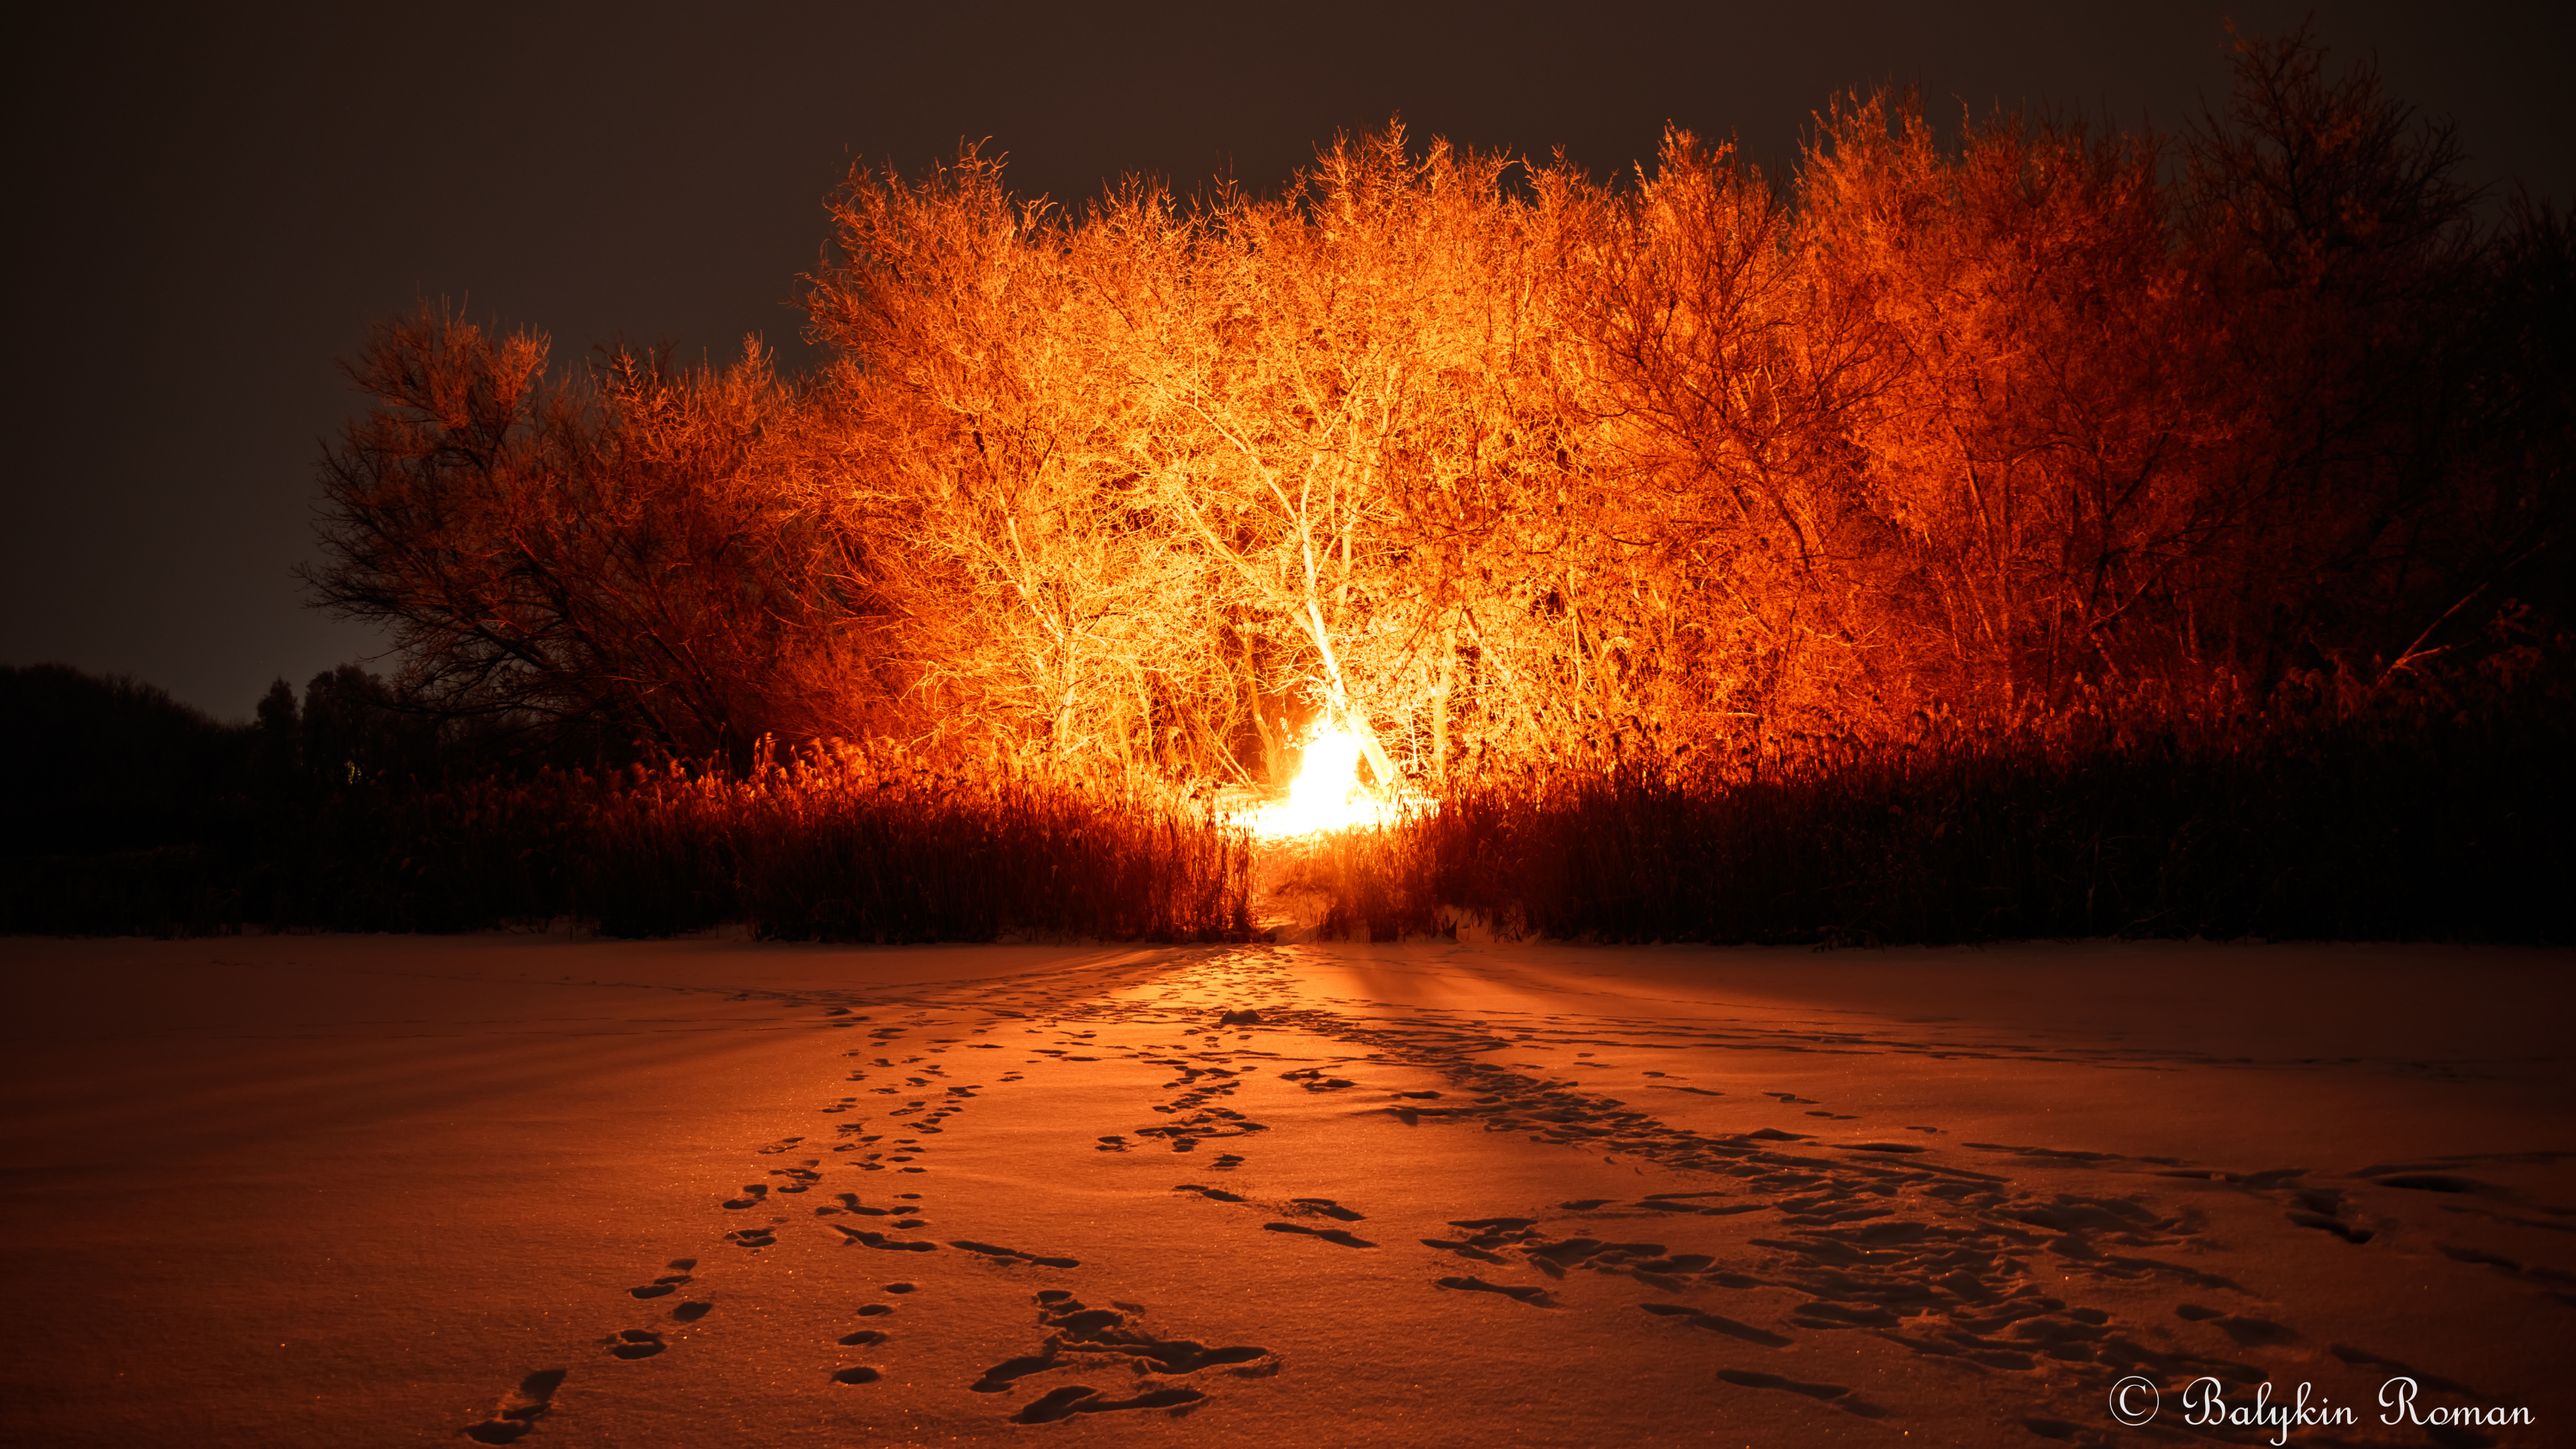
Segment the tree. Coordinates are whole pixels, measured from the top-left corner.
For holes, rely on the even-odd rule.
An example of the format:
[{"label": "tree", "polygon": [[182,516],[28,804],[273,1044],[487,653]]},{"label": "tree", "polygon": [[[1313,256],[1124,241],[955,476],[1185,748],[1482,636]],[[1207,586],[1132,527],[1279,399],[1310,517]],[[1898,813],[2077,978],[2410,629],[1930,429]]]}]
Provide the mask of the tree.
[{"label": "tree", "polygon": [[755,346],[728,370],[671,371],[666,362],[617,351],[588,378],[549,379],[545,338],[523,332],[496,340],[474,325],[426,309],[377,327],[349,374],[374,403],[323,460],[325,564],[305,576],[319,606],[390,629],[404,664],[400,690],[413,706],[452,716],[509,717],[534,725],[600,724],[677,755],[743,755],[760,735],[839,733],[863,718],[878,694],[859,645],[870,620],[860,532],[841,525],[831,488],[815,486],[810,441],[799,437],[795,395]]},{"label": "tree", "polygon": [[2324,53],[2303,30],[2282,38],[2241,41],[2227,115],[2205,117],[2188,144],[2184,243],[2212,307],[2213,365],[2238,403],[2235,452],[2212,482],[2223,530],[2208,544],[2207,616],[2267,678],[2298,657],[2389,651],[2460,600],[2460,581],[2428,568],[2425,545],[2458,498],[2453,457],[2470,444],[2471,378],[2481,372],[2478,343],[2465,331],[2489,248],[2472,223],[2469,194],[2453,180],[2462,152],[2449,125],[2424,121],[2386,94],[2367,64],[2329,74]]},{"label": "tree", "polygon": [[1138,466],[1141,398],[1117,376],[1113,337],[1156,325],[1158,271],[1191,227],[1157,192],[1132,187],[1079,225],[1007,195],[998,164],[970,153],[914,185],[858,169],[835,206],[841,261],[814,279],[810,303],[817,333],[840,349],[828,397],[857,467],[841,484],[865,498],[889,618],[888,647],[902,663],[915,716],[928,739],[982,741],[1075,770],[1235,770],[1239,694],[1225,686],[1226,597],[1210,589],[1174,522],[1154,508]]}]

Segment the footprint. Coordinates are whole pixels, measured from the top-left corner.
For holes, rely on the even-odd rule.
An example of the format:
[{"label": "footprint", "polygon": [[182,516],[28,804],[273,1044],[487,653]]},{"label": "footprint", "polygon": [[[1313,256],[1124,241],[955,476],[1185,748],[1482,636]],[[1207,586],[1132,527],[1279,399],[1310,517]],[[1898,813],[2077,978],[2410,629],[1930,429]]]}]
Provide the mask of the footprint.
[{"label": "footprint", "polygon": [[713,1304],[701,1301],[680,1303],[671,1310],[670,1318],[681,1323],[694,1323],[713,1310]]},{"label": "footprint", "polygon": [[[1035,1353],[1017,1357],[988,1369],[972,1387],[975,1392],[999,1392],[1018,1379],[1061,1365],[1094,1366],[1105,1364],[1136,1374],[1182,1375],[1213,1367],[1248,1364],[1271,1357],[1266,1349],[1255,1346],[1212,1347],[1190,1340],[1162,1340],[1130,1324],[1128,1315],[1142,1311],[1127,1303],[1110,1308],[1091,1308],[1065,1290],[1050,1289],[1034,1295],[1039,1324],[1050,1336]],[[1146,1407],[1119,1402],[1108,1407]]]},{"label": "footprint", "polygon": [[648,1284],[629,1289],[630,1296],[640,1300],[666,1296],[676,1292],[677,1288],[692,1281],[691,1275],[683,1273],[664,1276]]},{"label": "footprint", "polygon": [[1643,1310],[1657,1315],[1682,1318],[1695,1327],[1721,1333],[1764,1346],[1776,1348],[1786,1346],[1791,1342],[1788,1338],[1733,1320],[1682,1305],[1646,1303],[1639,1305]]},{"label": "footprint", "polygon": [[1301,1224],[1282,1222],[1263,1223],[1263,1228],[1268,1231],[1308,1235],[1345,1246],[1359,1248],[1375,1248],[1377,1244],[1357,1237],[1345,1230],[1318,1230]]},{"label": "footprint", "polygon": [[631,1329],[620,1332],[610,1343],[609,1352],[618,1358],[630,1360],[646,1358],[662,1353],[667,1346],[659,1333],[650,1330]]},{"label": "footprint", "polygon": [[877,1250],[927,1252],[936,1250],[937,1244],[931,1241],[897,1239],[874,1231],[852,1228],[835,1223],[829,1225],[843,1236],[845,1245],[854,1242]]},{"label": "footprint", "polygon": [[2284,1345],[2298,1342],[2301,1335],[2285,1325],[2266,1319],[2230,1314],[2217,1317],[2213,1324],[2238,1344],[2247,1346]]},{"label": "footprint", "polygon": [[1005,1391],[1018,1379],[1057,1366],[1062,1360],[1051,1343],[1048,1348],[1040,1353],[1013,1358],[985,1370],[982,1377],[969,1387],[971,1392],[992,1393]]},{"label": "footprint", "polygon": [[566,1370],[554,1369],[528,1374],[515,1391],[501,1400],[493,1417],[466,1428],[462,1433],[477,1444],[495,1445],[512,1443],[526,1434],[549,1409],[552,1396],[569,1374]]},{"label": "footprint", "polygon": [[1099,1391],[1088,1386],[1070,1385],[1052,1391],[1012,1416],[1010,1422],[1028,1424],[1058,1422],[1074,1414],[1134,1409],[1173,1407],[1196,1403],[1206,1398],[1200,1391],[1184,1388],[1171,1388],[1156,1390],[1125,1399],[1112,1400],[1099,1397]]},{"label": "footprint", "polygon": [[1365,1215],[1338,1205],[1334,1199],[1318,1197],[1297,1197],[1289,1200],[1293,1203],[1307,1206],[1318,1214],[1344,1221],[1363,1221]]},{"label": "footprint", "polygon": [[766,1184],[747,1184],[742,1187],[743,1196],[725,1201],[720,1205],[727,1210],[746,1210],[764,1205],[769,1189]]},{"label": "footprint", "polygon": [[1884,1416],[1885,1410],[1852,1396],[1852,1390],[1845,1386],[1795,1382],[1773,1374],[1721,1368],[1715,1376],[1723,1381],[1743,1387],[1787,1391],[1823,1401],[1862,1417],[1875,1418]]},{"label": "footprint", "polygon": [[950,1246],[990,1259],[1015,1260],[1054,1268],[1071,1268],[1079,1266],[1079,1260],[1066,1257],[1040,1256],[998,1246],[965,1240],[951,1241]]},{"label": "footprint", "polygon": [[1813,1329],[1837,1329],[1857,1327],[1895,1328],[1901,1320],[1883,1305],[1870,1302],[1841,1302],[1822,1299],[1798,1305],[1792,1309],[1792,1322],[1798,1326]]},{"label": "footprint", "polygon": [[2374,1181],[2382,1187],[2449,1194],[2470,1194],[2504,1196],[2504,1190],[2488,1183],[2454,1174],[2426,1172],[2400,1172],[2374,1177]]},{"label": "footprint", "polygon": [[859,1330],[838,1338],[837,1342],[844,1346],[865,1346],[878,1344],[886,1341],[890,1335],[880,1330]]},{"label": "footprint", "polygon": [[2425,1390],[2459,1395],[2464,1398],[2476,1399],[2484,1396],[2457,1382],[2416,1369],[2396,1360],[2383,1357],[2353,1346],[2338,1343],[2330,1346],[2331,1355],[2344,1363],[2382,1369],[2396,1375],[2413,1378]]},{"label": "footprint", "polygon": [[840,1369],[829,1375],[832,1383],[847,1385],[854,1385],[878,1382],[882,1376],[876,1368],[864,1366],[853,1366]]},{"label": "footprint", "polygon": [[2326,1231],[2355,1245],[2368,1243],[2375,1235],[2371,1230],[2358,1228],[2335,1217],[2312,1212],[2294,1210],[2284,1214],[2286,1219],[2295,1225]]},{"label": "footprint", "polygon": [[2552,1301],[2569,1308],[2576,1308],[2576,1292],[2567,1291],[2576,1287],[2576,1275],[2538,1263],[2527,1263],[2481,1250],[2446,1245],[2439,1248],[2444,1256],[2460,1263],[2485,1266],[2530,1285]]},{"label": "footprint", "polygon": [[2355,1245],[2368,1243],[2376,1235],[2370,1230],[2354,1226],[2340,1218],[2342,1193],[2332,1189],[2308,1189],[2295,1194],[2302,1207],[2285,1212],[2286,1219],[2296,1225],[2327,1231]]},{"label": "footprint", "polygon": [[1475,1276],[1449,1276],[1433,1279],[1434,1286],[1449,1290],[1488,1292],[1505,1296],[1533,1306],[1554,1307],[1554,1302],[1547,1289],[1535,1286],[1515,1286],[1492,1283]]},{"label": "footprint", "polygon": [[773,1246],[775,1242],[774,1230],[769,1228],[752,1228],[729,1232],[724,1236],[727,1240],[747,1249],[758,1249]]},{"label": "footprint", "polygon": [[1215,1201],[1233,1203],[1240,1203],[1246,1201],[1243,1196],[1229,1191],[1195,1184],[1177,1185],[1173,1190],[1177,1192],[1193,1192]]}]

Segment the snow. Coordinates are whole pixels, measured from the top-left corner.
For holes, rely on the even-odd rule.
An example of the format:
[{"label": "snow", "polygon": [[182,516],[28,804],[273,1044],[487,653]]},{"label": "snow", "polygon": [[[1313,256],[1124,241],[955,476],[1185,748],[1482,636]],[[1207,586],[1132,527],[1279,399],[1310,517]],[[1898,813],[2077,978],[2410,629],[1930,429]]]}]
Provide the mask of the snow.
[{"label": "snow", "polygon": [[2133,1372],[2159,1386],[2169,1438],[2191,1381],[2356,1409],[2355,1425],[2291,1428],[2290,1442],[2430,1444],[2423,1426],[2380,1424],[2380,1385],[2408,1373],[2424,1408],[2529,1409],[2533,1424],[2480,1429],[2494,1443],[2547,1443],[2576,1407],[2557,1355],[2576,1307],[2571,952],[2421,946],[2089,944],[1844,952],[1470,943],[854,948],[499,936],[3,942],[8,1334],[0,1365],[0,1441],[52,1445],[526,1445],[943,1444],[1034,1437],[1081,1444],[1488,1445],[2149,1442],[2108,1417],[2110,1385]]}]

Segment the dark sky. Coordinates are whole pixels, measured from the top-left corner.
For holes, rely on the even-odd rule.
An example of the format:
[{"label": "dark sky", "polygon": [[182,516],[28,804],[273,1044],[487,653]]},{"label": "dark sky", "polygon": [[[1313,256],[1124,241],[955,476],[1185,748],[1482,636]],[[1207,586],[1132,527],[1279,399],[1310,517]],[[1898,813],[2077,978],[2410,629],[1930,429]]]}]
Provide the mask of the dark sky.
[{"label": "dark sky", "polygon": [[[1558,147],[1598,173],[1649,155],[1665,121],[1741,140],[1766,165],[1791,157],[1810,114],[1842,87],[1917,84],[1938,116],[2032,101],[2175,129],[2225,89],[2228,17],[2255,34],[2293,28],[2309,6],[2269,3],[1987,4],[1488,4],[479,5],[259,7],[170,18],[105,7],[12,36],[15,267],[5,525],[0,525],[0,664],[51,660],[144,678],[223,718],[243,718],[273,675],[296,679],[383,647],[372,634],[302,607],[293,567],[312,558],[313,459],[353,402],[335,366],[372,318],[445,297],[484,319],[550,331],[560,362],[614,336],[724,355],[758,331],[795,367],[808,359],[792,297],[827,237],[820,202],[857,158],[916,170],[976,137],[1007,153],[1020,190],[1079,200],[1126,171],[1166,175],[1186,190],[1219,170],[1269,192],[1337,129],[1376,126],[1398,111],[1417,134],[1536,154]],[[2519,181],[2562,203],[2576,187],[2567,5],[2320,4],[2315,33],[2342,58],[2373,58],[2397,97],[2460,124],[2477,182]]]}]

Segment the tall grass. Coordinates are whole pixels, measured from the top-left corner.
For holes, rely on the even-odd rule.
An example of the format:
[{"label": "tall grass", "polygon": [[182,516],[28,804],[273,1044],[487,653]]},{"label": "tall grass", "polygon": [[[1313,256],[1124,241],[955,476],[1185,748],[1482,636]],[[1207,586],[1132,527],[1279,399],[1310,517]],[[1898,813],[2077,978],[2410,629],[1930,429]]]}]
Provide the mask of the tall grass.
[{"label": "tall grass", "polygon": [[2575,939],[2576,733],[2563,709],[2435,717],[2419,709],[2321,720],[2169,720],[2156,724],[1949,732],[1903,746],[1825,754],[1760,779],[1629,762],[1575,774],[1530,775],[1453,790],[1434,813],[1388,830],[1347,834],[1305,867],[1306,882],[1333,892],[1325,932],[1377,938],[1454,930],[1461,916],[1481,917],[1500,934],[1627,941],[1930,943],[2095,936],[2564,942]]},{"label": "tall grass", "polygon": [[[2405,688],[2309,673],[2251,704],[2216,686],[2183,696],[2156,685],[1998,723],[1935,724],[1902,745],[1803,740],[1763,755],[1606,753],[1587,765],[1490,777],[1449,789],[1432,811],[1393,827],[1276,847],[1259,862],[1265,879],[1325,895],[1324,934],[1378,938],[1450,932],[1472,916],[1503,934],[1627,941],[1918,943],[2107,936],[2576,941],[2576,678],[2521,647]],[[663,936],[739,922],[764,939],[906,942],[1008,937],[1241,941],[1253,935],[1254,852],[1208,801],[1166,786],[1115,786],[833,746],[736,774],[693,769],[556,770],[422,788],[230,787],[185,811],[186,832],[129,839],[136,848],[41,856],[15,840],[0,859],[0,932],[202,934],[246,929],[457,931],[585,919],[606,935]]]},{"label": "tall grass", "polygon": [[1243,837],[1175,791],[1121,791],[1002,769],[945,770],[896,754],[825,748],[741,777],[687,770],[547,771],[520,781],[470,781],[429,789],[357,789],[311,803],[247,802],[228,830],[205,842],[101,857],[17,857],[0,892],[0,930],[107,934],[224,932],[252,926],[280,929],[447,931],[534,925],[569,915],[614,936],[666,936],[741,921],[763,938],[886,942],[993,939],[1004,935],[1186,940],[1248,937],[1249,849]]}]

